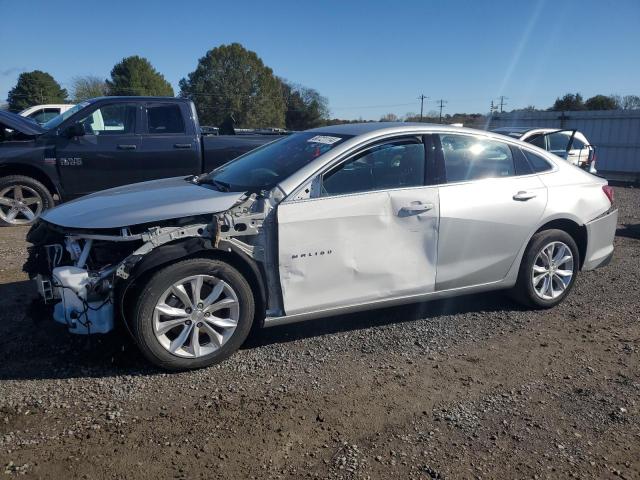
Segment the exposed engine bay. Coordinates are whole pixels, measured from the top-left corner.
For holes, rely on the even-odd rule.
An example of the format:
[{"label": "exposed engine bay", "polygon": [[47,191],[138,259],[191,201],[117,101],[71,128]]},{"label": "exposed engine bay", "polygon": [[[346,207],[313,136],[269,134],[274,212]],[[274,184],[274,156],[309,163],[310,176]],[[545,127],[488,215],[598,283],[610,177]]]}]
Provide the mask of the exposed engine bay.
[{"label": "exposed engine bay", "polygon": [[[266,226],[274,222],[269,214],[273,211],[274,200],[257,193],[243,195],[232,208],[220,213],[188,217],[114,229],[71,229],[40,220],[29,231],[27,239],[32,245],[29,249],[29,258],[22,269],[37,281],[39,293],[46,304],[53,307],[53,316],[56,321],[66,325],[71,333],[80,334],[106,333],[113,330],[116,318],[121,315],[126,324],[125,297],[136,280],[145,273],[172,261],[204,253],[231,256],[255,279],[265,308],[276,313],[282,311],[277,290],[267,294],[265,284],[272,290],[278,283],[277,278],[269,279],[268,275],[277,277],[277,268],[268,268],[269,264],[277,263],[277,250],[267,232],[276,231]],[[266,298],[275,299],[276,304],[268,306]]]}]

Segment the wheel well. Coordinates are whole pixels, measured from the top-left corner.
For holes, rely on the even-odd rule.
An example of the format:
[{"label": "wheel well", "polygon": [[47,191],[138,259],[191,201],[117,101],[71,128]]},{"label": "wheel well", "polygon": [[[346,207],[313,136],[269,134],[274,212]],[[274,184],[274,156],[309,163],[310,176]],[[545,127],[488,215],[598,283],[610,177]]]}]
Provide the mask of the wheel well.
[{"label": "wheel well", "polygon": [[[147,281],[149,277],[159,270],[172,263],[192,258],[204,257],[223,261],[234,267],[246,278],[253,292],[256,304],[254,322],[263,322],[266,308],[266,291],[257,271],[250,265],[246,259],[242,258],[239,254],[216,249],[203,249],[178,257],[174,256],[169,256],[164,261],[155,263],[151,268],[144,269],[129,282],[122,286],[120,297],[121,307],[121,313],[126,324],[126,316],[131,312],[137,298],[137,293]],[[258,327],[262,327],[261,323]]]},{"label": "wheel well", "polygon": [[40,182],[48,189],[51,194],[60,196],[60,193],[49,177],[41,170],[39,168],[28,165],[9,164],[0,166],[0,177],[3,177],[13,175],[21,175],[30,177]]},{"label": "wheel well", "polygon": [[582,226],[571,220],[567,219],[556,219],[541,226],[536,232],[537,233],[544,230],[555,229],[564,231],[572,237],[578,248],[580,259],[580,267],[581,269],[586,255],[587,243],[587,234],[586,227]]}]

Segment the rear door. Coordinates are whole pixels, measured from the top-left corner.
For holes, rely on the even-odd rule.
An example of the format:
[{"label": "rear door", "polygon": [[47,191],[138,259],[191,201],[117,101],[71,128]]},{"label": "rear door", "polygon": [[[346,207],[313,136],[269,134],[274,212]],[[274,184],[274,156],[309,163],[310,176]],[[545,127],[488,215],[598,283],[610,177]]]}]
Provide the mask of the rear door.
[{"label": "rear door", "polygon": [[140,171],[141,180],[149,180],[159,178],[196,174],[201,174],[202,162],[201,146],[198,135],[194,130],[193,122],[189,121],[189,107],[187,103],[169,102],[165,103],[153,102],[145,105],[143,115],[143,126],[141,160],[146,169]]},{"label": "rear door", "polygon": [[286,200],[278,206],[279,270],[286,315],[328,309],[426,293],[434,290],[438,232],[439,200],[437,187],[425,185],[425,145],[420,138],[403,137],[372,146],[344,160],[318,177],[314,183],[315,198]]},{"label": "rear door", "polygon": [[66,197],[73,197],[112,187],[134,182],[141,178],[140,152],[141,140],[139,132],[140,118],[138,106],[134,103],[115,103],[105,103],[92,110],[78,122],[84,127],[85,135],[71,138],[59,136],[56,141],[56,157],[62,183]]},{"label": "rear door", "polygon": [[505,277],[521,248],[542,215],[547,201],[547,190],[539,178],[534,174],[520,149],[510,147],[507,143],[480,136],[456,134],[442,134],[437,138],[441,141],[436,150],[445,169],[446,181],[440,188],[440,229],[436,285],[437,291],[495,282]]}]

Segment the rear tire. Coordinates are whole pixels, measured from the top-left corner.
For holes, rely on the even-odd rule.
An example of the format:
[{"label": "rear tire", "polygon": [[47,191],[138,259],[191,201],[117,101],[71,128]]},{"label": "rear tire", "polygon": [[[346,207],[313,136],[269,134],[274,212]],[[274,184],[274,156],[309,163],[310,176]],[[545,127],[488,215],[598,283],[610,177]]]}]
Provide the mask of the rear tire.
[{"label": "rear tire", "polygon": [[163,369],[174,371],[203,368],[220,362],[227,358],[241,346],[250,331],[254,316],[255,303],[251,288],[246,279],[235,268],[224,262],[206,258],[193,258],[170,265],[154,273],[140,290],[130,323],[133,337],[143,354],[155,365]]},{"label": "rear tire", "polygon": [[39,215],[46,210],[54,206],[54,200],[47,187],[37,180],[23,175],[12,175],[0,178],[0,226],[7,226],[28,225],[33,224]]},{"label": "rear tire", "polygon": [[580,264],[579,251],[573,238],[565,231],[554,229],[539,231],[532,238],[523,257],[516,285],[513,290],[513,295],[516,300],[529,307],[543,309],[554,307],[560,303],[570,292],[576,281]]}]

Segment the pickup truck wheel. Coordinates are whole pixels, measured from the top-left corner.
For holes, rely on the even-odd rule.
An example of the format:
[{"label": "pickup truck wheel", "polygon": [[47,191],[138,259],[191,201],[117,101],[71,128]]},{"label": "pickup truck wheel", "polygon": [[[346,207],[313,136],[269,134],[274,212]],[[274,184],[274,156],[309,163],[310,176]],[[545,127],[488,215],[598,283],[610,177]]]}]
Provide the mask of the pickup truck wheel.
[{"label": "pickup truck wheel", "polygon": [[539,232],[533,236],[522,260],[518,279],[514,292],[515,299],[528,306],[536,308],[550,308],[558,304],[567,296],[574,285],[578,274],[579,266],[579,251],[575,242],[569,234],[561,230],[552,229]]},{"label": "pickup truck wheel", "polygon": [[155,365],[168,370],[183,370],[200,368],[221,362],[237,350],[245,340],[251,328],[255,308],[252,290],[244,277],[234,268],[223,262],[202,257],[183,261],[164,268],[155,273],[141,290],[131,323],[133,335],[143,354]]},{"label": "pickup truck wheel", "polygon": [[12,175],[0,178],[0,225],[6,226],[23,225],[27,225],[32,224],[43,211],[54,206],[54,201],[52,195],[42,183],[30,177],[19,175]]}]

